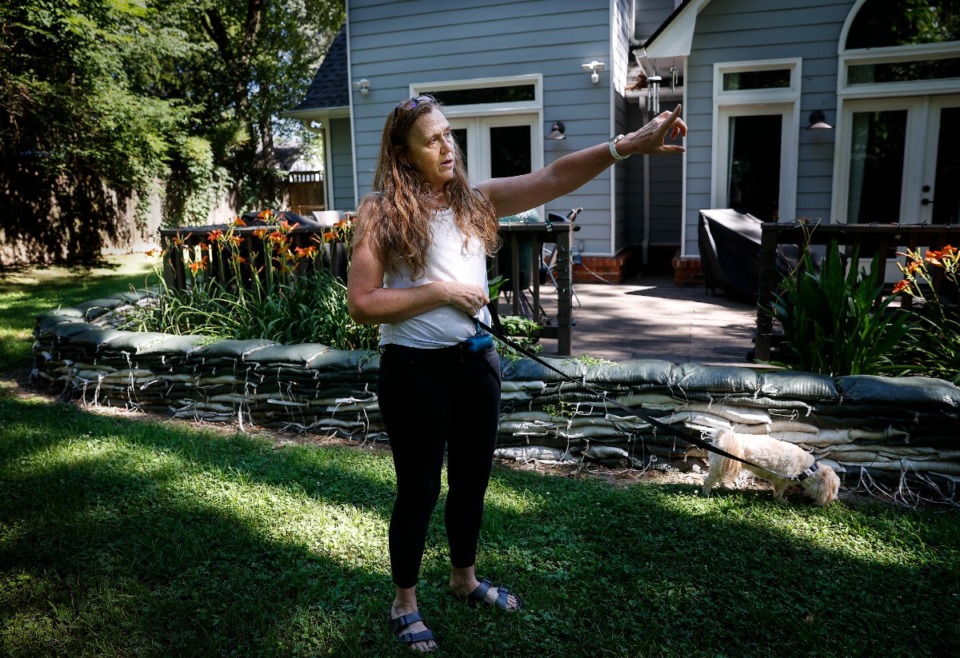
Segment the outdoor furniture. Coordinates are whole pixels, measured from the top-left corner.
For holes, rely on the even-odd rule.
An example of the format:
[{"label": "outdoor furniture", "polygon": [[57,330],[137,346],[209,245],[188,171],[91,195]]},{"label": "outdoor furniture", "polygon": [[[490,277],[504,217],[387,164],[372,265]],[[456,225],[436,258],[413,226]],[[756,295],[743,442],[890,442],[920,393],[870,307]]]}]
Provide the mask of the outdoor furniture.
[{"label": "outdoor furniture", "polygon": [[[770,311],[775,298],[776,287],[782,275],[777,266],[778,250],[782,245],[795,245],[800,253],[806,244],[828,245],[835,241],[840,246],[849,245],[858,247],[860,257],[868,258],[879,252],[879,272],[885,272],[888,259],[896,257],[895,252],[900,247],[915,251],[921,249],[941,249],[948,244],[956,244],[960,239],[960,225],[880,224],[812,224],[791,222],[787,223],[763,223],[759,257],[759,282],[757,304],[757,320],[755,360],[762,361],[769,360],[773,341],[773,318]],[[904,293],[901,298],[902,305],[910,305],[912,299]],[[937,293],[942,280],[933,281]]]},{"label": "outdoor furniture", "polygon": [[[572,316],[572,233],[580,228],[571,222],[520,222],[500,222],[499,232],[504,244],[504,252],[509,253],[509,273],[504,272],[508,279],[512,315],[522,315],[544,326],[540,337],[557,339],[557,354],[566,356],[571,354]],[[544,244],[556,244],[556,256],[554,276],[556,282],[557,312],[555,317],[538,317],[544,314],[540,302],[540,271]],[[496,257],[490,260],[491,278],[496,277],[503,266]],[[529,288],[531,295],[529,306],[523,303],[524,293]]]}]

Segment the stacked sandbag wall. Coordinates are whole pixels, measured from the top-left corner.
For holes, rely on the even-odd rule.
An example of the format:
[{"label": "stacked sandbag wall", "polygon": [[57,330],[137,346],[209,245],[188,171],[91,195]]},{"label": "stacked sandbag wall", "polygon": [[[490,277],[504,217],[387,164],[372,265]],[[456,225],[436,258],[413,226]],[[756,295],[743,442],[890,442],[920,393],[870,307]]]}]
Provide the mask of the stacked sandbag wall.
[{"label": "stacked sandbag wall", "polygon": [[[831,377],[786,371],[671,363],[664,361],[591,362],[584,359],[549,359],[549,363],[593,390],[587,390],[530,359],[503,362],[503,387],[498,457],[557,462],[591,461],[614,466],[680,468],[703,464],[701,451],[604,401],[598,392],[657,417],[664,424],[708,430],[722,427],[746,434],[766,434],[801,445],[838,471],[847,487],[878,485],[897,491],[920,488],[941,499],[956,500],[960,471],[960,389],[945,381],[923,377],[895,378],[869,376]],[[265,340],[205,342],[202,337],[119,330],[113,327],[138,296],[131,293],[41,315],[36,324],[34,381],[90,404],[110,405],[194,419],[329,434],[360,440],[386,439],[377,403],[376,384],[379,354],[366,351],[339,351],[320,344],[279,345]]]}]

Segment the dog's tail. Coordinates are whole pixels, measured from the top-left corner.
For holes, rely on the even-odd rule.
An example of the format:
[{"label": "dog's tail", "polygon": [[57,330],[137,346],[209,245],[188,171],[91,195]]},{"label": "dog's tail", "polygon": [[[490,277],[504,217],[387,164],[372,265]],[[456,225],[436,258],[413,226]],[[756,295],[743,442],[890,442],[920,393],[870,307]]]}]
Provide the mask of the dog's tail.
[{"label": "dog's tail", "polygon": [[[717,447],[725,451],[738,458],[744,458],[743,446],[737,438],[732,429],[721,429],[714,434],[713,444]],[[710,469],[718,468],[718,477],[714,478],[718,482],[731,482],[739,476],[741,469],[741,462],[726,458],[721,458],[718,460],[711,460]]]}]

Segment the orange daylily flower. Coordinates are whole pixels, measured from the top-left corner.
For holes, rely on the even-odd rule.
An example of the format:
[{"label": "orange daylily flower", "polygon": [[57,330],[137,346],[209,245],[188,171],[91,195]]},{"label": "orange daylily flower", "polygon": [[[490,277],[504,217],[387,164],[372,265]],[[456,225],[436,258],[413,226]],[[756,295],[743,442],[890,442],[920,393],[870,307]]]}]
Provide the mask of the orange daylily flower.
[{"label": "orange daylily flower", "polygon": [[241,236],[234,235],[229,237],[230,241],[235,245],[233,246],[238,246],[246,239]]},{"label": "orange daylily flower", "polygon": [[235,255],[231,257],[236,264],[243,264],[247,263],[247,259],[242,256],[238,255]]},{"label": "orange daylily flower", "polygon": [[283,233],[279,231],[274,231],[267,236],[267,237],[272,240],[280,242],[284,241],[285,237]]},{"label": "orange daylily flower", "polygon": [[911,285],[909,279],[903,279],[895,284],[893,290],[893,294],[899,293],[909,289]]},{"label": "orange daylily flower", "polygon": [[913,274],[922,269],[922,262],[918,260],[911,260],[908,264],[906,269],[909,274]]},{"label": "orange daylily flower", "polygon": [[305,248],[301,247],[295,247],[295,252],[298,258],[311,257],[317,253],[317,246],[309,246]]},{"label": "orange daylily flower", "polygon": [[224,234],[222,230],[218,229],[214,229],[216,230],[211,231],[208,237],[208,241],[213,242],[222,239]]},{"label": "orange daylily flower", "polygon": [[284,219],[280,221],[279,225],[283,231],[287,232],[293,229],[298,225],[291,223]]},{"label": "orange daylily flower", "polygon": [[257,218],[260,219],[269,219],[272,213],[269,209],[266,209],[257,214]]},{"label": "orange daylily flower", "polygon": [[260,229],[256,229],[253,233],[254,237],[255,237],[262,240],[267,234],[267,229],[263,228],[258,228]]},{"label": "orange daylily flower", "polygon": [[162,254],[162,252],[156,249],[151,249],[147,251],[146,250],[145,255],[148,257],[152,257],[150,258],[157,256],[158,254]]},{"label": "orange daylily flower", "polygon": [[189,264],[189,269],[195,274],[199,271],[205,269],[208,262],[207,256],[205,256],[199,261],[195,261]]},{"label": "orange daylily flower", "polygon": [[246,222],[240,217],[238,215],[233,221],[234,226],[239,226],[243,227],[247,226]]}]

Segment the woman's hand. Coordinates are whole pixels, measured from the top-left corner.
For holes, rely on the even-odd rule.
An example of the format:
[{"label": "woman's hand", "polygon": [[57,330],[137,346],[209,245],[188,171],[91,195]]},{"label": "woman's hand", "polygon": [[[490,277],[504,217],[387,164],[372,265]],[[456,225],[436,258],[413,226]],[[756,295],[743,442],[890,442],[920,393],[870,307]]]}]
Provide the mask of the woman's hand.
[{"label": "woman's hand", "polygon": [[449,304],[462,311],[472,316],[476,315],[490,300],[486,290],[480,286],[450,281],[445,281],[434,284],[442,287]]},{"label": "woman's hand", "polygon": [[684,121],[679,118],[683,106],[678,104],[672,112],[665,111],[634,132],[628,134],[615,145],[616,150],[623,156],[639,154],[653,155],[682,152],[686,149],[682,145],[672,144],[665,144],[665,140],[687,135],[687,127]]}]

